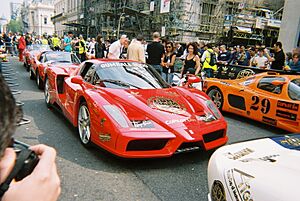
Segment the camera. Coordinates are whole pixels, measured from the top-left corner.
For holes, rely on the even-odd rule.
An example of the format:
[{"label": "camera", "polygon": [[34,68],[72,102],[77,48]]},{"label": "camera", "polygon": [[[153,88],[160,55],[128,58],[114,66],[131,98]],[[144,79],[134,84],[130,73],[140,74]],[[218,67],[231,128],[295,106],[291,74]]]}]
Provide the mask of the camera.
[{"label": "camera", "polygon": [[13,140],[12,148],[13,148],[16,153],[17,157],[15,166],[19,165],[20,166],[19,170],[14,178],[17,181],[19,181],[26,177],[26,176],[30,175],[38,163],[39,162],[39,158],[32,150],[28,149],[29,147],[30,146],[22,142],[15,140]]}]

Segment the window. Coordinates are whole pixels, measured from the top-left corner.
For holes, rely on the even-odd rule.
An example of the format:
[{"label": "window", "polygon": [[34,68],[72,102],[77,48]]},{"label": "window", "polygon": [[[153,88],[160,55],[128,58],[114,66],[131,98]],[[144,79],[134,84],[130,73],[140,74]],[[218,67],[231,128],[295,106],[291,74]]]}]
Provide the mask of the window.
[{"label": "window", "polygon": [[293,100],[298,100],[299,102],[300,98],[300,79],[298,78],[299,79],[295,79],[290,82],[288,88],[288,93],[289,97]]},{"label": "window", "polygon": [[284,81],[286,80],[282,77],[271,76],[269,77],[265,77],[260,80],[258,86],[256,87],[262,90],[277,94],[280,94],[282,90],[282,86],[284,85],[275,85],[271,83],[274,81]]},{"label": "window", "polygon": [[47,24],[47,17],[44,17],[44,24]]}]

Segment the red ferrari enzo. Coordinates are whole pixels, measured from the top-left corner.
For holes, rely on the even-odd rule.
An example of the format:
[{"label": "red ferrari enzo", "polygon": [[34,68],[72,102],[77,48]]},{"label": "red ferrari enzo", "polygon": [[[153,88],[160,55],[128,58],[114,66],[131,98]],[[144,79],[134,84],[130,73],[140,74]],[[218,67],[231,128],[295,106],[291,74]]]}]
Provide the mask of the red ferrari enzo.
[{"label": "red ferrari enzo", "polygon": [[[45,86],[45,100],[47,105],[58,107],[66,117],[78,130],[80,140],[85,147],[94,144],[120,157],[133,158],[166,157],[179,153],[202,149],[207,150],[216,148],[226,143],[228,139],[226,135],[227,125],[222,115],[206,94],[196,89],[172,87],[162,79],[152,66],[126,60],[89,60],[81,64],[79,68],[69,67],[54,67],[46,69]],[[192,83],[200,80],[195,77],[190,77],[188,82]]]},{"label": "red ferrari enzo", "polygon": [[30,67],[29,74],[30,79],[36,79],[36,82],[39,89],[43,89],[44,85],[45,74],[46,68],[51,67],[55,65],[61,65],[65,66],[72,65],[77,65],[77,68],[80,63],[81,63],[77,56],[74,54],[69,52],[53,51],[43,51],[35,57],[33,63]]},{"label": "red ferrari enzo", "polygon": [[50,46],[46,45],[36,44],[32,44],[34,45],[28,45],[24,51],[23,54],[25,59],[24,60],[24,66],[29,72],[30,67],[33,63],[36,58],[37,55],[44,51],[49,51],[51,50]]}]

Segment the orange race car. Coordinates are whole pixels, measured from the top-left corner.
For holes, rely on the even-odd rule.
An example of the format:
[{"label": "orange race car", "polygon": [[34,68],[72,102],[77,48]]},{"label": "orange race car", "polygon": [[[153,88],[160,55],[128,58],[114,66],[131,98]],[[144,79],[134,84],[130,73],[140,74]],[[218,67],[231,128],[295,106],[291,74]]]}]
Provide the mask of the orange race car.
[{"label": "orange race car", "polygon": [[244,116],[270,125],[284,129],[291,132],[300,132],[300,75],[290,74],[282,74],[274,72],[265,72],[241,79],[229,80],[210,78],[206,79],[204,83],[203,89],[213,101],[220,110],[229,112]]}]

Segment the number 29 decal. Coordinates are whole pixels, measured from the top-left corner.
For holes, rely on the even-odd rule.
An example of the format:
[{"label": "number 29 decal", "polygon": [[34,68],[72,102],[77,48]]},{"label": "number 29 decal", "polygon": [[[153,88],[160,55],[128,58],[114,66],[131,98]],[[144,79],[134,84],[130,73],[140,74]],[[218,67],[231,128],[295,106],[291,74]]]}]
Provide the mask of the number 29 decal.
[{"label": "number 29 decal", "polygon": [[250,110],[258,111],[256,110],[260,109],[260,110],[263,114],[267,114],[270,110],[270,106],[271,106],[269,99],[265,99],[267,98],[261,100],[261,102],[258,96],[252,96],[252,100],[253,102],[250,108]]}]

